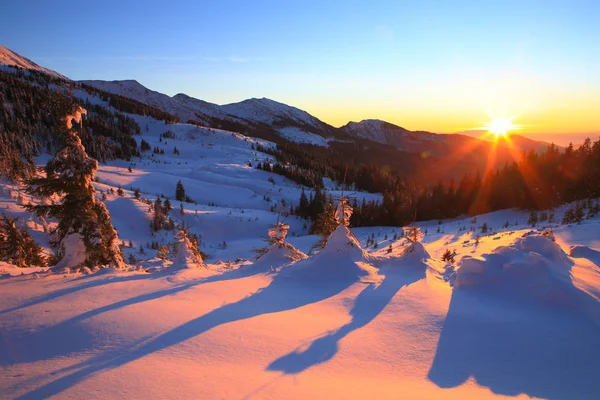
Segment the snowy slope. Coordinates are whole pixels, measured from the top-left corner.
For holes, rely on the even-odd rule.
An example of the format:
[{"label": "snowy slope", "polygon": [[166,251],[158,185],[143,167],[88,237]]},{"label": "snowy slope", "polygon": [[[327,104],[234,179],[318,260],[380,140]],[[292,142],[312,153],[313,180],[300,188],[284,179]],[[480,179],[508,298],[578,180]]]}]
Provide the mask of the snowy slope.
[{"label": "snowy slope", "polygon": [[287,140],[298,143],[303,143],[315,145],[323,147],[327,146],[328,140],[331,140],[331,138],[325,138],[322,136],[309,132],[308,132],[296,127],[286,127],[278,130],[280,135]]},{"label": "snowy slope", "polygon": [[14,67],[31,70],[39,71],[60,79],[67,79],[66,77],[52,70],[45,68],[9,49],[1,45],[0,46],[0,65],[4,65]]},{"label": "snowy slope", "polygon": [[[99,398],[303,398],[460,399],[513,398],[596,399],[600,391],[595,364],[600,354],[600,280],[598,219],[556,228],[556,244],[513,220],[525,220],[527,214],[509,211],[478,216],[476,224],[467,219],[442,222],[439,233],[427,233],[423,246],[405,255],[406,241],[391,238],[400,228],[362,228],[354,231],[363,244],[371,234],[378,239],[379,247],[365,249],[343,230],[338,230],[324,251],[308,258],[273,249],[256,262],[227,271],[212,263],[206,269],[152,273],[108,271],[89,276],[73,275],[25,276],[0,279],[0,325],[4,339],[0,344],[0,391],[9,398],[83,398],[94,392]],[[475,270],[511,273],[511,279],[473,281],[467,286],[445,279],[444,269],[464,269],[468,260],[481,260],[483,267]],[[493,228],[474,245],[472,232],[457,232],[461,226],[478,227],[484,222]],[[455,267],[443,264],[438,257],[445,247],[456,248],[459,254]],[[420,224],[423,231],[434,232],[437,222]],[[518,287],[533,288],[521,296],[513,296]],[[570,251],[567,245],[580,239],[579,250]],[[507,218],[512,222],[510,228],[499,228]],[[536,259],[535,264],[521,263],[526,258]],[[229,258],[235,257],[236,249],[229,249]],[[510,257],[510,269],[501,267]]]}]

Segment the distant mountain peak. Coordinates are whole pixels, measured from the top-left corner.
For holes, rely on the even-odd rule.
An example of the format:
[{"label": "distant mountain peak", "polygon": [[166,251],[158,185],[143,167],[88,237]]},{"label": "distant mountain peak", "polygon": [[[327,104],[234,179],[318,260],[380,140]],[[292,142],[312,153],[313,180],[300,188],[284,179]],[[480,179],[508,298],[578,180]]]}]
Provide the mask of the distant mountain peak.
[{"label": "distant mountain peak", "polygon": [[353,128],[357,128],[362,127],[364,128],[383,127],[390,129],[395,129],[407,132],[410,132],[404,128],[386,121],[378,119],[364,119],[358,122],[351,121],[344,127]]},{"label": "distant mountain peak", "polygon": [[48,69],[37,64],[31,60],[9,49],[4,46],[0,45],[0,65],[5,65],[7,66],[30,70],[34,70],[45,73],[54,77],[62,79],[69,79],[55,71]]}]

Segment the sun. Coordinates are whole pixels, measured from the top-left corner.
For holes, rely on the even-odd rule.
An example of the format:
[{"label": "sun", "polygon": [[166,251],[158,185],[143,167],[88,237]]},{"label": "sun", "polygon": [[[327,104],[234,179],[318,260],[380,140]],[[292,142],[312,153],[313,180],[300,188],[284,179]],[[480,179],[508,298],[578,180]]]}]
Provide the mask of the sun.
[{"label": "sun", "polygon": [[511,131],[517,128],[512,122],[512,118],[498,117],[494,117],[485,128],[489,133],[493,135],[497,138],[501,137],[505,137]]}]

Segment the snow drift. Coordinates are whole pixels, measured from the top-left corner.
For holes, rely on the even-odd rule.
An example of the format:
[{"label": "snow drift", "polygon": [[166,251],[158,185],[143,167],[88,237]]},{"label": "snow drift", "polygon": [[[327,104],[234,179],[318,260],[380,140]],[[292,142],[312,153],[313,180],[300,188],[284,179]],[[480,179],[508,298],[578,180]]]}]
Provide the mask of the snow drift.
[{"label": "snow drift", "polygon": [[464,257],[459,263],[456,273],[454,287],[460,288],[484,287],[488,291],[498,291],[514,296],[537,297],[545,299],[559,300],[564,297],[566,289],[572,288],[570,273],[573,262],[560,246],[543,236],[528,236],[516,240],[512,245],[498,247],[490,254],[484,255],[483,259],[468,257]]},{"label": "snow drift", "polygon": [[429,254],[422,243],[418,242],[412,244],[405,250],[400,259],[403,261],[410,262],[420,263],[427,260],[431,258]]},{"label": "snow drift", "polygon": [[257,272],[269,272],[279,267],[283,267],[306,258],[307,258],[306,254],[297,249],[289,243],[277,244],[277,243],[270,246],[267,251],[257,259],[255,263],[247,267],[247,268]]},{"label": "snow drift", "polygon": [[314,281],[337,281],[356,280],[369,277],[373,278],[377,277],[377,270],[372,264],[372,259],[360,245],[360,243],[346,226],[340,225],[330,236],[324,248],[314,256],[291,266],[283,271],[284,276],[290,277],[296,279],[302,279]]}]

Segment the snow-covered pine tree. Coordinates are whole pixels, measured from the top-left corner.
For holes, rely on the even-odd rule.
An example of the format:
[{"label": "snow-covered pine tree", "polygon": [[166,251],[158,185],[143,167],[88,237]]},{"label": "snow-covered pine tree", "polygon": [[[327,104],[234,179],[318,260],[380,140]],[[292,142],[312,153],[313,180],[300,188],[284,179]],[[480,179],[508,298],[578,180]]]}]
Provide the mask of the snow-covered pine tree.
[{"label": "snow-covered pine tree", "polygon": [[202,258],[196,242],[189,239],[189,235],[187,227],[182,223],[181,230],[175,235],[179,240],[177,254],[172,267],[180,269],[191,268],[198,268],[204,266]]},{"label": "snow-covered pine tree", "polygon": [[65,118],[66,129],[61,134],[65,144],[45,166],[46,176],[31,179],[27,190],[31,194],[45,198],[57,195],[61,197],[60,201],[50,204],[28,205],[27,209],[41,216],[48,216],[58,220],[58,224],[51,232],[53,236],[52,244],[56,251],[58,262],[55,266],[56,269],[70,268],[79,269],[84,267],[105,266],[121,267],[125,265],[117,241],[117,233],[112,224],[110,216],[104,204],[95,198],[95,192],[92,182],[98,167],[97,161],[88,156],[77,133],[72,126],[72,120],[80,123],[82,114],[87,112],[78,105],[74,112]]},{"label": "snow-covered pine tree", "polygon": [[17,218],[10,218],[4,214],[0,216],[0,261],[9,262],[19,267],[40,266],[46,266],[46,258],[42,255],[40,246],[34,241],[28,231],[24,228],[17,227]]},{"label": "snow-covered pine tree", "polygon": [[327,202],[324,207],[323,211],[317,218],[311,227],[311,233],[317,234],[321,236],[321,240],[312,247],[315,249],[321,249],[326,245],[327,239],[331,234],[336,229],[339,224],[336,218],[335,213],[335,209],[332,203]]},{"label": "snow-covered pine tree", "polygon": [[347,198],[342,196],[339,200],[338,206],[337,206],[335,214],[335,218],[339,225],[349,226],[350,220],[351,214],[352,216],[353,208],[349,204]]},{"label": "snow-covered pine tree", "polygon": [[287,233],[290,227],[289,225],[282,222],[278,221],[276,225],[274,225],[270,228],[268,232],[269,238],[269,244],[276,244],[283,245],[284,241],[287,236]]},{"label": "snow-covered pine tree", "polygon": [[[313,232],[321,235],[321,240],[314,245],[311,250],[317,249],[319,250],[324,248],[329,237],[340,225],[348,227],[353,208],[348,204],[347,197],[341,196],[343,197],[338,198],[339,203],[336,209],[331,201],[326,203],[324,207],[324,211],[320,214],[311,228]],[[358,244],[358,240],[348,228],[349,233]]]}]

